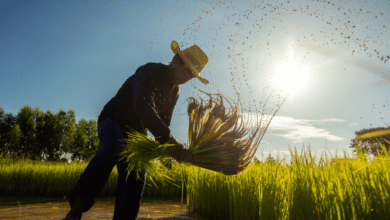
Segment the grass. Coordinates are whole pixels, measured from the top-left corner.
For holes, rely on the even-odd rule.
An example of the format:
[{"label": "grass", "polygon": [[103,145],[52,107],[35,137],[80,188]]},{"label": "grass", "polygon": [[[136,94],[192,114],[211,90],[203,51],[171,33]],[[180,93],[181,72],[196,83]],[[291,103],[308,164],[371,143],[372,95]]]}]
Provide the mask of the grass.
[{"label": "grass", "polygon": [[[1,154],[0,157],[0,179],[7,181],[0,181],[0,194],[6,196],[6,195],[19,196],[41,196],[62,198],[66,198],[69,193],[69,190],[76,185],[78,180],[88,164],[88,162],[75,162],[68,164],[64,164],[48,165],[44,163],[30,163],[31,159],[27,158],[25,162],[20,160],[13,160]],[[170,185],[163,187],[162,183],[158,181],[157,186],[163,190],[161,190],[147,185],[144,191],[144,197],[161,197],[166,198],[173,197],[178,198],[181,194],[181,189]],[[101,193],[97,197],[115,196],[117,183],[118,173],[115,165],[109,178]],[[178,171],[184,167],[173,162],[173,171]],[[170,172],[167,176],[172,176],[174,172]],[[176,184],[180,183],[176,178]]]},{"label": "grass", "polygon": [[[334,158],[321,157],[319,165],[314,163],[315,159],[310,152],[302,150],[301,155],[289,149],[292,157],[290,166],[284,160],[280,161],[278,156],[275,163],[258,163],[243,175],[229,176],[213,171],[185,164],[173,163],[173,172],[168,173],[181,188],[169,184],[159,190],[152,186],[145,186],[144,197],[153,197],[177,198],[185,194],[190,211],[208,219],[390,219],[389,199],[390,192],[389,163],[390,157],[387,153],[376,160],[369,163],[362,157],[347,158],[344,151],[344,158],[349,159],[349,164],[341,164],[336,166],[329,161]],[[0,179],[5,180],[0,182],[0,190],[3,195],[56,196],[66,197],[71,187],[75,185],[88,163],[74,163],[67,165],[51,165],[14,162],[3,158],[0,163]],[[115,196],[118,171],[115,168],[103,190],[98,197]],[[157,186],[163,186],[160,182],[156,181]],[[336,159],[340,158],[336,153]]]}]

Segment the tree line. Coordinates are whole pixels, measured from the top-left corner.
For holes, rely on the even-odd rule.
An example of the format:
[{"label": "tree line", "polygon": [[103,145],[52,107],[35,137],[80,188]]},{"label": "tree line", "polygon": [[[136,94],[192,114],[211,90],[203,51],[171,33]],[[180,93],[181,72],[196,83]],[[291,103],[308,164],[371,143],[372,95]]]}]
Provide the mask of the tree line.
[{"label": "tree line", "polygon": [[[28,158],[36,160],[58,161],[63,153],[72,153],[71,160],[74,161],[82,159],[85,161],[92,157],[95,153],[99,144],[97,132],[97,121],[91,119],[88,121],[81,119],[76,124],[75,113],[72,109],[66,112],[61,110],[55,115],[49,110],[45,112],[39,110],[39,108],[32,108],[27,105],[22,107],[15,117],[10,113],[6,114],[0,105],[0,153],[6,154],[11,153],[13,158]],[[42,152],[47,158],[42,157]]]},{"label": "tree line", "polygon": [[[10,113],[6,114],[0,105],[0,153],[6,154],[11,153],[14,158],[19,158],[23,157],[37,160],[58,161],[63,153],[71,153],[71,160],[74,161],[81,159],[85,161],[94,156],[99,144],[97,129],[97,121],[91,119],[88,121],[81,119],[76,123],[75,116],[75,112],[71,109],[66,112],[61,110],[55,115],[49,110],[45,112],[39,110],[39,108],[32,108],[28,105],[24,105],[15,117]],[[381,154],[383,150],[380,147],[377,140],[386,147],[389,152],[390,146],[385,140],[390,141],[390,134],[377,137],[369,138],[361,140],[351,140],[350,148],[354,148],[353,152],[357,152],[358,148],[358,144],[363,144],[361,150],[366,154],[371,154],[378,157],[377,149]],[[356,137],[364,134],[382,130],[390,129],[390,127],[380,127],[360,130],[355,132]],[[42,157],[42,152],[46,157],[46,159]]]}]

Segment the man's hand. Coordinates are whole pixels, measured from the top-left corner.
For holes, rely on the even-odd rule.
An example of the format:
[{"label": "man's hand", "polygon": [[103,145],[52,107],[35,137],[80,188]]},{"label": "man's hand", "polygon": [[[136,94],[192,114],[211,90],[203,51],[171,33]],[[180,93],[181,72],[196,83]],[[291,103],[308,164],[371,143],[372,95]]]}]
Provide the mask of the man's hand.
[{"label": "man's hand", "polygon": [[168,140],[167,144],[176,144],[173,146],[169,146],[167,147],[170,152],[172,157],[179,162],[182,163],[185,158],[188,158],[190,163],[193,163],[193,156],[191,152],[189,150],[185,149],[183,145],[177,142],[177,140],[173,137],[172,137]]},{"label": "man's hand", "polygon": [[182,163],[183,161],[186,157],[188,158],[190,162],[193,162],[193,158],[191,152],[189,150],[185,149],[183,145],[180,144],[180,145],[169,146],[167,147],[170,152],[172,157],[179,162]]}]

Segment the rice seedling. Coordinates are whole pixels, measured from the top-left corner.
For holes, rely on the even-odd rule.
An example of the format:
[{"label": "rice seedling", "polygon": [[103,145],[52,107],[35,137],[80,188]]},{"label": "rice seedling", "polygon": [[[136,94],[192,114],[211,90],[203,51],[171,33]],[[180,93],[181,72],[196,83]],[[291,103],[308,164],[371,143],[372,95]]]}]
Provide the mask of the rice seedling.
[{"label": "rice seedling", "polygon": [[[261,126],[261,122],[255,125],[248,138],[244,138],[251,130],[248,124],[244,125],[236,103],[220,93],[216,94],[211,94],[198,89],[206,94],[210,97],[207,106],[201,97],[201,103],[191,96],[187,110],[189,121],[188,133],[189,143],[184,147],[192,153],[193,157],[192,165],[228,175],[234,175],[243,174],[252,168],[250,161],[252,160],[259,144],[266,131],[269,124],[280,107],[278,108],[265,128],[260,130]],[[156,141],[151,140],[144,134],[133,131],[128,134],[130,138],[125,140],[127,143],[126,150],[118,154],[114,159],[128,165],[127,171],[129,176],[131,170],[135,170],[139,179],[139,174],[142,170],[148,173],[147,178],[154,183],[153,178],[162,180],[167,179],[173,180],[163,172],[168,170],[164,167],[159,167],[156,163],[150,163],[154,160],[161,163],[171,158],[167,146],[172,146],[173,144],[160,144]],[[231,110],[226,114],[223,98],[232,106]],[[188,159],[185,157],[184,162],[189,163]],[[212,95],[220,97],[215,100]],[[259,135],[256,134],[260,131]]]},{"label": "rice seedling", "polygon": [[[189,215],[196,213],[201,217],[208,219],[368,219],[389,219],[390,187],[389,163],[384,163],[385,159],[390,159],[389,155],[384,147],[385,154],[378,157],[384,160],[372,160],[371,165],[365,160],[352,160],[353,163],[343,166],[333,166],[329,160],[333,158],[340,159],[336,152],[335,157],[320,158],[320,163],[314,164],[316,157],[309,152],[302,151],[299,156],[297,149],[293,150],[289,149],[291,157],[291,164],[287,164],[285,159],[281,160],[278,155],[274,163],[259,163],[243,175],[227,175],[187,163],[181,165],[173,163],[173,172],[170,176],[182,188],[180,189],[169,183],[167,187],[160,187],[160,191],[153,191],[155,187],[145,186],[144,196],[172,198],[181,194],[187,195],[186,201],[189,206]],[[2,195],[7,195],[51,196],[56,195],[60,198],[64,197],[74,185],[86,167],[88,163],[78,163],[66,165],[47,165],[39,163],[34,164],[17,162],[6,165],[4,161],[0,162],[0,180],[0,191]],[[101,196],[115,196],[118,174],[114,168],[105,187],[102,192]],[[161,186],[161,179],[156,179],[155,184]],[[180,193],[167,193],[172,190]],[[351,158],[356,159],[358,155]]]},{"label": "rice seedling", "polygon": [[[132,170],[136,170],[137,178],[143,180],[138,176],[142,172],[147,172],[147,176],[157,188],[157,186],[153,180],[154,179],[159,179],[163,180],[166,179],[173,180],[166,174],[167,168],[158,165],[157,161],[161,162],[170,159],[170,153],[167,148],[167,146],[172,146],[172,144],[166,144],[160,145],[159,142],[153,140],[149,138],[145,135],[133,130],[128,134],[130,139],[125,139],[127,142],[128,149],[113,157],[114,160],[117,160],[124,164],[128,164],[127,169],[128,173],[126,177],[126,182]],[[165,182],[163,181],[163,182],[165,186]],[[177,186],[176,184],[172,183],[173,184]]]}]

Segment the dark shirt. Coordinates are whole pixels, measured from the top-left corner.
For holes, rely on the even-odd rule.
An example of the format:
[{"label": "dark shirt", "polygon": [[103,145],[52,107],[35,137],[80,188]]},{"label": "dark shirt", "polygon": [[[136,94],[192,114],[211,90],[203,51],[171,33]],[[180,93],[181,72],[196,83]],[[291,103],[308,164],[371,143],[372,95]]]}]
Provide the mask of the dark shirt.
[{"label": "dark shirt", "polygon": [[160,63],[147,63],[137,69],[135,73],[125,81],[114,97],[105,105],[98,118],[98,122],[108,117],[116,121],[120,126],[124,139],[128,139],[128,132],[130,132],[130,128],[147,135],[147,129],[153,134],[156,140],[161,144],[166,143],[171,135],[169,127],[174,108],[178,99],[180,91],[180,87],[174,84],[168,70],[168,66]]}]

